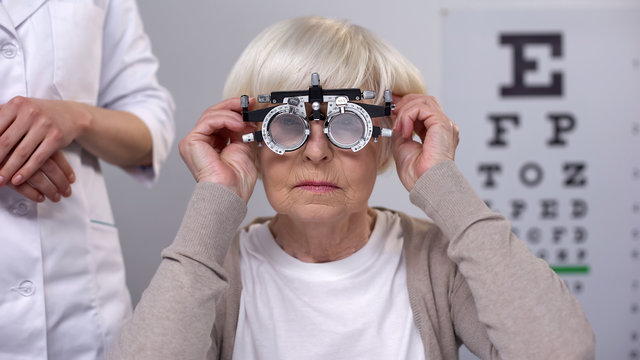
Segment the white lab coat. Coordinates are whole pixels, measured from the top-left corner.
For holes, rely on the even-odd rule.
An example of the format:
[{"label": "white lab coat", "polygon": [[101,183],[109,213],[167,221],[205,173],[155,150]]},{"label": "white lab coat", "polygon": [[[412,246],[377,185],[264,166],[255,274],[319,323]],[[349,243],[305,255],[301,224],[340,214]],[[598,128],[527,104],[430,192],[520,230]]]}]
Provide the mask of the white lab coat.
[{"label": "white lab coat", "polygon": [[[0,189],[0,359],[99,359],[104,357],[108,347],[117,335],[122,322],[131,315],[131,299],[126,287],[122,253],[98,159],[74,142],[63,151],[74,170],[78,181],[72,185],[73,195],[58,202],[33,203],[6,186]],[[151,184],[167,155],[174,137],[173,104],[170,96],[156,81],[157,62],[151,52],[149,40],[144,33],[135,0],[0,0],[0,105],[17,96],[71,100],[134,113],[148,125],[153,138],[153,166],[145,169],[126,169],[144,183]]]}]

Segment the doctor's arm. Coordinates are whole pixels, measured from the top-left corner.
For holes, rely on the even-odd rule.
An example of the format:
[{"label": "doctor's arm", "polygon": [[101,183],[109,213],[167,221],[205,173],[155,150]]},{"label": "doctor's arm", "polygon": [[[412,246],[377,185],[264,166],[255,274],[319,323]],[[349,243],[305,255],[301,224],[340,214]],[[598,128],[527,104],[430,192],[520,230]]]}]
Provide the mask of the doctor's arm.
[{"label": "doctor's arm", "polygon": [[[104,122],[97,122],[87,135],[95,131],[95,135],[105,134],[117,136],[127,127],[126,131],[133,131],[127,137],[138,142],[126,142],[126,144],[135,144],[135,148],[120,152],[108,152],[113,158],[103,157],[107,154],[98,154],[105,160],[111,162],[115,161],[137,180],[149,186],[155,181],[172,145],[175,133],[174,118],[174,103],[170,93],[157,82],[158,62],[151,50],[151,43],[143,28],[136,1],[132,0],[110,1],[104,28],[102,65],[99,95],[94,115],[107,115],[106,109],[112,110],[118,113],[118,123]],[[120,145],[112,143],[101,144],[90,141],[91,145],[84,141],[83,145],[90,151],[99,151],[88,146],[99,146],[103,149],[115,145],[111,150],[115,150]],[[132,154],[125,163],[120,161],[127,153]]]},{"label": "doctor's arm", "polygon": [[106,161],[119,166],[150,165],[152,161],[152,142],[150,132],[142,121],[136,116],[128,112],[104,109],[71,101],[35,99],[31,98],[15,97],[0,109],[0,158],[4,164],[0,170],[1,184],[10,181],[15,186],[19,186],[29,179],[50,160],[57,160],[51,157],[59,150],[65,147],[75,140],[89,152]]},{"label": "doctor's arm", "polygon": [[149,39],[144,32],[135,0],[109,2],[103,30],[101,71],[99,80],[100,86],[96,106],[63,100],[48,100],[18,97],[11,100],[0,111],[0,161],[6,161],[0,172],[6,183],[10,178],[14,185],[19,185],[35,173],[54,152],[66,146],[75,140],[89,152],[106,161],[122,167],[140,180],[149,185],[155,180],[172,144],[174,133],[173,113],[174,105],[170,94],[158,84],[156,77],[158,63],[152,53]]}]

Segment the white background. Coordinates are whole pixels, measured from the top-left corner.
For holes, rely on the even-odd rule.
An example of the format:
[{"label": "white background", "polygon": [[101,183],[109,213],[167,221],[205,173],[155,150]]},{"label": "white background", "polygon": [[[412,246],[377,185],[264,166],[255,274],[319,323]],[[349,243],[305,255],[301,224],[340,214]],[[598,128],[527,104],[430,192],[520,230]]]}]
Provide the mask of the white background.
[{"label": "white background", "polygon": [[[639,181],[631,175],[640,168],[638,135],[631,136],[640,120],[638,83],[640,70],[632,67],[633,59],[640,58],[637,10],[629,27],[610,19],[602,27],[599,11],[604,6],[640,5],[640,1],[419,1],[348,1],[296,2],[277,0],[262,2],[139,0],[142,17],[160,63],[160,82],[174,94],[177,105],[177,143],[192,127],[204,109],[220,100],[225,79],[232,65],[249,41],[268,25],[291,16],[316,15],[348,20],[373,30],[407,56],[422,72],[430,93],[442,100],[446,112],[460,125],[462,138],[457,163],[484,198],[495,200],[497,210],[508,211],[501,203],[518,195],[530,201],[531,217],[515,225],[525,229],[535,223],[535,203],[542,197],[569,199],[575,196],[588,199],[589,254],[587,260],[591,270],[583,292],[578,296],[596,330],[598,359],[631,359],[631,352],[640,348],[640,341],[631,339],[631,330],[640,331],[638,314],[632,315],[630,308],[640,297],[629,281],[640,273],[640,266],[631,260],[630,251],[640,248],[638,240],[632,240],[631,230],[640,226],[640,216],[632,210],[635,201],[640,201]],[[160,260],[160,251],[172,241],[195,183],[174,148],[153,190],[146,190],[115,168],[104,166],[126,262],[128,283],[135,303],[151,278]],[[567,72],[568,97],[557,103],[559,109],[552,109],[549,104],[528,105],[517,101],[506,104],[498,100],[497,87],[510,81],[510,54],[508,48],[500,48],[496,42],[443,43],[445,25],[463,28],[475,24],[479,32],[488,36],[504,26],[534,25],[546,29],[574,13],[583,15],[590,8],[591,23],[574,28],[565,45],[590,50],[598,60],[566,59],[566,63],[544,62],[549,57],[543,48],[526,55],[541,59],[541,77],[529,80],[545,82],[545,72],[557,68],[566,69],[569,63],[577,70]],[[370,204],[387,206],[415,215],[422,215],[409,202],[407,194],[391,170],[380,177]],[[577,117],[578,125],[567,148],[553,152],[544,145],[549,134],[549,122],[544,119],[547,110],[567,110]],[[493,131],[485,117],[490,111],[512,110],[521,114],[521,125],[509,133],[510,149],[497,151],[488,149],[486,144]],[[561,187],[561,163],[567,160],[582,160],[588,162],[588,187],[571,194]],[[545,177],[542,185],[528,193],[518,181],[517,172],[520,165],[532,159],[544,165]],[[500,161],[504,166],[497,189],[490,193],[482,188],[477,166],[484,159]],[[259,183],[250,204],[247,219],[272,213]],[[604,56],[621,48],[615,47],[617,35],[636,41],[627,54]],[[444,49],[453,54],[479,54],[445,61],[458,61],[444,66]],[[497,15],[489,10],[520,11],[516,17]],[[614,71],[626,67],[635,82]],[[594,39],[581,37],[581,31],[594,30],[589,33]],[[472,109],[466,99],[483,105]],[[473,96],[465,95],[465,89],[474,89]],[[621,78],[610,78],[611,73],[619,74]],[[566,47],[566,54],[575,54]]]}]

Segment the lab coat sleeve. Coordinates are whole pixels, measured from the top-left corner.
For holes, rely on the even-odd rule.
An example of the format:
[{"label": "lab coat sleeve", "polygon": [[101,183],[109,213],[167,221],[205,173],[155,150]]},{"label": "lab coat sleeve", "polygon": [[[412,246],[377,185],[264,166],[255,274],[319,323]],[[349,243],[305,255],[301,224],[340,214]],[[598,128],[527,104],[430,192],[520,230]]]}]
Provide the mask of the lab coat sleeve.
[{"label": "lab coat sleeve", "polygon": [[175,128],[173,117],[174,111],[174,102],[168,91],[159,85],[156,76],[158,62],[152,53],[150,41],[144,30],[135,0],[119,0],[109,2],[105,19],[103,40],[102,63],[98,101],[98,106],[114,110],[127,111],[139,117],[147,126],[151,134],[153,146],[152,165],[147,167],[129,167],[124,169],[137,180],[150,187],[155,181],[173,143]]},{"label": "lab coat sleeve", "polygon": [[[590,359],[594,357],[594,336],[593,331],[579,304],[562,281],[544,261],[535,257],[523,242],[511,232],[511,225],[502,215],[492,212],[476,194],[451,160],[435,166],[420,178],[411,192],[411,201],[422,209],[438,226],[450,241],[447,252],[450,259],[456,263],[468,286],[459,286],[461,293],[454,297],[451,304],[457,334],[471,351],[484,358],[502,359]],[[490,343],[476,342],[473,335],[478,321],[485,327]],[[472,296],[464,295],[462,290],[470,291]],[[468,309],[474,300],[476,309]]]},{"label": "lab coat sleeve", "polygon": [[211,346],[211,333],[215,322],[216,304],[228,287],[228,276],[222,265],[229,247],[246,213],[246,204],[237,194],[225,187],[211,183],[198,183],[194,191],[182,223],[174,242],[163,251],[163,259],[149,286],[144,292],[131,320],[124,326],[120,335],[109,351],[107,360],[133,359],[138,360],[205,359]]}]

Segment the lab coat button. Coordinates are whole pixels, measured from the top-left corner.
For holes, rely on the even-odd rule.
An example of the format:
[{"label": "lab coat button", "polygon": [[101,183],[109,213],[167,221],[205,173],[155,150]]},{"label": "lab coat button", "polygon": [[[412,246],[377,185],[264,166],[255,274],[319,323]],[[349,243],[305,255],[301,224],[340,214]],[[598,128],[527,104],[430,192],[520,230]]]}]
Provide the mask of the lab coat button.
[{"label": "lab coat button", "polygon": [[18,286],[11,289],[17,292],[21,295],[25,297],[27,297],[32,296],[35,292],[35,286],[32,281],[28,280],[25,280],[21,282]]},{"label": "lab coat button", "polygon": [[11,43],[4,43],[0,49],[0,54],[1,52],[3,56],[8,59],[12,59],[16,57],[18,50],[17,46],[15,44]]},{"label": "lab coat button", "polygon": [[24,216],[28,214],[30,209],[30,207],[26,200],[21,200],[11,206],[11,211],[16,215],[20,216]]}]

